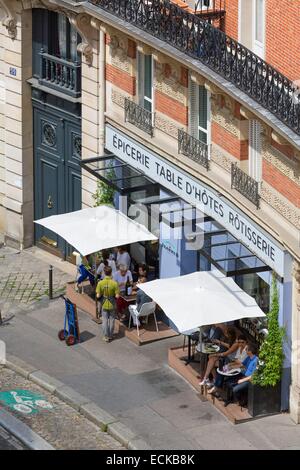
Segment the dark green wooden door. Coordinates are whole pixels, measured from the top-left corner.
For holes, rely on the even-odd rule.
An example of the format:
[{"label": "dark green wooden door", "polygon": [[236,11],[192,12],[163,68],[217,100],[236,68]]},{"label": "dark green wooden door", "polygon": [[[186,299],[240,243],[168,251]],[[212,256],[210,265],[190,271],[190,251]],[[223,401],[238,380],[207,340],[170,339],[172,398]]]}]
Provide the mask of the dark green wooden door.
[{"label": "dark green wooden door", "polygon": [[[34,106],[34,140],[35,180],[35,219],[77,210],[81,209],[81,170],[79,164],[81,156],[81,135],[80,120],[61,113],[47,107],[43,109]],[[73,250],[65,241],[52,232],[36,224],[35,229],[35,240],[36,244],[54,253],[65,257]]]}]

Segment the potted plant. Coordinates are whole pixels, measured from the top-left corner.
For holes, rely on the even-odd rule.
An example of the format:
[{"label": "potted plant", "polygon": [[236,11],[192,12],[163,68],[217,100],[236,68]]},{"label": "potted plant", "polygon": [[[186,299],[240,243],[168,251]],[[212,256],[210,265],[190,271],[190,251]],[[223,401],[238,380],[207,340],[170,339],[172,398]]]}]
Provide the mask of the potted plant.
[{"label": "potted plant", "polygon": [[[109,205],[113,206],[114,204],[114,198],[115,190],[110,186],[102,180],[98,180],[97,183],[97,189],[93,197],[95,201],[95,207],[102,205]],[[108,169],[105,176],[107,179],[111,180],[116,177],[114,169]]]},{"label": "potted plant", "polygon": [[258,355],[259,357],[257,369],[253,375],[252,381],[249,386],[248,397],[248,409],[251,416],[260,416],[268,414],[272,414],[280,412],[281,408],[281,377],[284,358],[283,347],[283,341],[285,333],[283,328],[279,326],[278,318],[279,310],[279,301],[275,275],[273,273],[272,288],[271,310],[267,315],[267,325],[268,333],[261,345]]}]

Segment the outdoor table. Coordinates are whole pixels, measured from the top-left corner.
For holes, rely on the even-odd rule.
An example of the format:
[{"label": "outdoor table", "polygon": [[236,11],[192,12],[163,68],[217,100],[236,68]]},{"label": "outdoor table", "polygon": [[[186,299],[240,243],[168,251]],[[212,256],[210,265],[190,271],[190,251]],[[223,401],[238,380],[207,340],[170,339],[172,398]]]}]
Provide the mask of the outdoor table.
[{"label": "outdoor table", "polygon": [[120,295],[120,299],[121,297],[125,302],[130,303],[136,302],[137,295],[136,293],[132,293],[132,294],[127,296],[127,295],[121,293]]},{"label": "outdoor table", "polygon": [[220,350],[220,346],[214,345],[213,346],[210,351],[207,348],[207,344],[203,343],[202,344],[202,349],[200,349],[200,343],[198,343],[196,347],[196,351],[207,355],[212,354],[218,353]]},{"label": "outdoor table", "polygon": [[237,368],[233,369],[233,372],[228,371],[226,372],[223,371],[218,368],[217,371],[219,374],[225,376],[229,377],[233,377],[240,374],[241,372],[241,368]]}]

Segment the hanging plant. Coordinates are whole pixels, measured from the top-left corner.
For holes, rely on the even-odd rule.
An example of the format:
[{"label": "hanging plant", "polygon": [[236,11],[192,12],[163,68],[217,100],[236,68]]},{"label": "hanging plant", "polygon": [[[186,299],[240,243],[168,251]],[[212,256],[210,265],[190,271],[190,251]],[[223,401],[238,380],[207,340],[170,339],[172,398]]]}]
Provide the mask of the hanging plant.
[{"label": "hanging plant", "polygon": [[279,326],[278,318],[279,312],[279,300],[275,274],[273,274],[272,285],[272,292],[271,309],[267,316],[267,325],[268,333],[260,348],[259,355],[258,366],[256,371],[253,376],[252,382],[263,387],[276,385],[280,383],[284,358],[283,345],[283,341],[285,334],[284,328]]},{"label": "hanging plant", "polygon": [[[115,190],[110,186],[102,180],[98,180],[97,183],[97,189],[93,197],[95,201],[94,207],[95,206],[96,207],[102,205],[109,205],[113,206],[114,204],[114,198]],[[114,179],[116,175],[114,169],[110,169],[105,171],[105,177],[110,180]]]}]

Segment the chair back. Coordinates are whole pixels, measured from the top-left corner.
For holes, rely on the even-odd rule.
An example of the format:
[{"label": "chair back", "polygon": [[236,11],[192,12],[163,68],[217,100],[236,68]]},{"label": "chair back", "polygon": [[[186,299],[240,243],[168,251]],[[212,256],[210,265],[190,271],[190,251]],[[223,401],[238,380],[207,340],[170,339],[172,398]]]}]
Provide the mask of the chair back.
[{"label": "chair back", "polygon": [[147,316],[155,312],[156,304],[153,300],[152,302],[144,303],[141,307],[140,312],[139,310],[138,316]]}]

